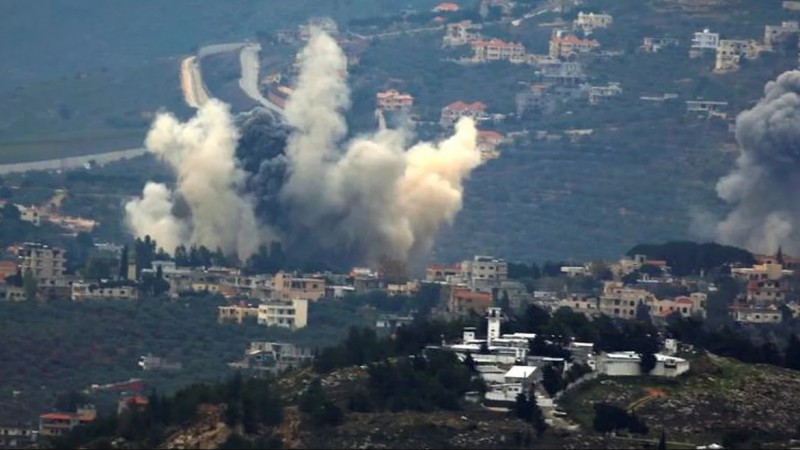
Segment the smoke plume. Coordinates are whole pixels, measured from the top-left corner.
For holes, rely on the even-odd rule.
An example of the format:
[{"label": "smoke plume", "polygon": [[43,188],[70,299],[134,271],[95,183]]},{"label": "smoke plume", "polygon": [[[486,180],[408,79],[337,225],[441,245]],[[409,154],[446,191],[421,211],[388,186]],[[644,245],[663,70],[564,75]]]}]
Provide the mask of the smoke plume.
[{"label": "smoke plume", "polygon": [[245,260],[262,244],[279,239],[287,254],[301,260],[308,258],[341,264],[376,263],[385,259],[404,262],[428,252],[441,226],[450,223],[462,206],[463,181],[481,161],[476,145],[477,132],[470,118],[457,122],[454,135],[438,144],[423,142],[409,145],[410,131],[380,128],[373,133],[346,140],[348,132],[345,117],[350,95],[346,82],[346,57],[332,38],[316,31],[300,55],[300,74],[285,109],[285,124],[276,123],[269,114],[257,109],[233,119],[227,107],[217,101],[207,102],[189,122],[181,123],[168,113],[158,116],[146,140],[147,147],[172,167],[178,180],[174,192],[162,184],[148,183],[141,199],[132,200],[126,207],[128,223],[136,235],[150,234],[169,252],[178,244],[198,244],[236,254]]},{"label": "smoke plume", "polygon": [[220,249],[227,254],[248,258],[264,239],[270,237],[269,230],[259,226],[254,215],[254,206],[250,197],[241,193],[246,177],[234,155],[239,136],[227,106],[213,99],[202,107],[193,119],[183,124],[170,114],[158,114],[144,143],[148,149],[172,168],[177,178],[174,192],[162,184],[149,182],[144,188],[142,198],[131,201],[125,206],[128,225],[137,236],[150,235],[167,251],[172,252],[177,245],[203,245],[213,250]]},{"label": "smoke plume", "polygon": [[735,207],[717,227],[718,238],[724,243],[741,246],[757,252],[773,253],[780,247],[793,252],[800,250],[799,240],[800,208],[796,195],[800,188],[800,71],[783,72],[777,79],[766,84],[763,98],[751,109],[740,114],[736,121],[736,137],[741,151],[734,170],[717,183],[718,196]]}]

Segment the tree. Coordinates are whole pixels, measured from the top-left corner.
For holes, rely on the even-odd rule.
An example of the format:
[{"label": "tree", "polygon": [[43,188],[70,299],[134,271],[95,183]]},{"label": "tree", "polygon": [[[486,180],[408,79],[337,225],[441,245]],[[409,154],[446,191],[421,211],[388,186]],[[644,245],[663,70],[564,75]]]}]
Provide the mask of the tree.
[{"label": "tree", "polygon": [[785,355],[785,367],[795,370],[800,370],[800,339],[798,339],[797,335],[793,333],[790,337]]},{"label": "tree", "polygon": [[563,388],[563,380],[559,372],[554,368],[552,364],[547,364],[549,365],[545,366],[542,372],[542,384],[545,390],[551,398],[559,391]]},{"label": "tree", "polygon": [[111,271],[112,262],[105,258],[97,257],[91,257],[82,271],[83,276],[87,279],[94,280],[108,279],[111,275],[112,269]]},{"label": "tree", "polygon": [[644,322],[651,323],[650,307],[641,301],[637,305],[635,315],[635,319]]},{"label": "tree", "polygon": [[534,395],[529,396],[524,393],[519,393],[516,398],[513,410],[516,417],[532,424],[533,427],[539,436],[544,432],[547,426],[544,420],[544,416],[537,403]]},{"label": "tree", "polygon": [[471,373],[476,373],[477,371],[476,364],[473,357],[472,356],[471,352],[468,351],[466,355],[464,363],[466,367],[470,370]]},{"label": "tree", "polygon": [[118,278],[121,280],[128,280],[128,269],[127,271],[128,266],[129,248],[126,243],[123,247],[120,258],[118,274]]},{"label": "tree", "polygon": [[6,202],[1,211],[0,212],[4,221],[14,222],[18,222],[21,218],[21,214],[18,208],[14,204],[10,202]]},{"label": "tree", "polygon": [[666,450],[666,443],[665,436],[665,432],[662,430],[657,448],[657,450]]},{"label": "tree", "polygon": [[657,363],[657,359],[654,353],[648,351],[640,354],[640,368],[643,374],[647,375],[654,369]]},{"label": "tree", "polygon": [[27,300],[31,301],[35,300],[37,295],[38,283],[31,270],[32,269],[26,269],[23,278],[23,286]]}]

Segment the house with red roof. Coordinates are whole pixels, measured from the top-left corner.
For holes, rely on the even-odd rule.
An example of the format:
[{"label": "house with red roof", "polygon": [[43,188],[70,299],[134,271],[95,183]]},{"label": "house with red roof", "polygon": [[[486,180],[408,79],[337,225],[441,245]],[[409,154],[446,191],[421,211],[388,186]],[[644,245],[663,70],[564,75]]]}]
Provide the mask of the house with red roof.
[{"label": "house with red roof", "polygon": [[563,30],[554,30],[549,45],[549,55],[554,58],[565,59],[571,59],[580,54],[587,54],[598,48],[600,45],[598,41],[590,39],[581,39],[574,35],[568,33]]},{"label": "house with red roof", "polygon": [[432,12],[442,13],[450,13],[459,11],[460,7],[456,3],[448,2],[444,2],[446,3],[441,3],[432,9]]},{"label": "house with red roof", "polygon": [[504,138],[503,134],[490,130],[478,130],[477,147],[481,154],[481,160],[485,161],[499,157],[499,153],[496,148],[503,140]]},{"label": "house with red roof", "polygon": [[386,91],[376,93],[376,103],[377,109],[384,111],[407,110],[413,107],[414,98],[411,94],[398,92],[397,90],[391,89]]},{"label": "house with red roof", "polygon": [[444,107],[442,110],[440,118],[440,124],[444,127],[449,127],[453,125],[462,117],[469,117],[478,122],[488,119],[488,115],[486,112],[487,106],[481,102],[467,103],[460,101],[456,101]]},{"label": "house with red roof", "polygon": [[92,406],[86,406],[82,408],[78,408],[76,412],[56,412],[41,414],[39,420],[39,432],[40,436],[60,436],[66,434],[67,432],[80,425],[86,425],[94,421],[97,416],[97,410]]}]

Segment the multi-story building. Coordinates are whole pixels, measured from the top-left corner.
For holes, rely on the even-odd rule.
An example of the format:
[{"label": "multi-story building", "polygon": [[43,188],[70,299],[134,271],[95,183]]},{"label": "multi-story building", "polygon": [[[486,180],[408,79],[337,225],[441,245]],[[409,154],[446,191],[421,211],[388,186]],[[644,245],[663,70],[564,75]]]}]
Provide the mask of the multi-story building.
[{"label": "multi-story building", "polygon": [[794,272],[793,270],[785,269],[782,264],[775,262],[766,262],[762,264],[756,264],[751,267],[741,268],[731,268],[731,275],[735,278],[741,280],[755,281],[772,280],[779,280],[787,276],[791,276]]},{"label": "multi-story building", "polygon": [[554,102],[552,97],[547,94],[551,86],[548,84],[533,84],[522,92],[516,94],[515,98],[516,110],[517,115],[521,116],[528,111],[546,111],[553,107]]},{"label": "multi-story building", "polygon": [[506,261],[489,256],[483,256],[477,255],[471,260],[466,260],[461,263],[461,269],[464,276],[469,282],[472,289],[477,290],[481,290],[498,286],[501,282],[508,279],[508,265]]},{"label": "multi-story building", "polygon": [[479,130],[477,138],[477,147],[481,154],[481,160],[485,161],[499,157],[499,152],[497,151],[497,147],[503,140],[503,135],[499,132],[488,130]]},{"label": "multi-story building", "polygon": [[707,28],[700,32],[695,32],[691,44],[690,49],[693,51],[716,50],[719,43],[720,37],[719,33],[713,33]]},{"label": "multi-story building", "polygon": [[656,299],[651,293],[643,289],[628,287],[621,282],[611,281],[607,281],[604,285],[604,290],[599,302],[600,311],[608,316],[629,319],[635,318],[638,305],[651,303]]},{"label": "multi-story building", "polygon": [[651,53],[657,53],[666,48],[675,47],[679,46],[679,40],[674,38],[664,37],[644,37],[643,42],[641,47],[643,51]]},{"label": "multi-story building", "polygon": [[783,319],[783,315],[780,309],[775,306],[758,307],[753,305],[741,304],[730,306],[730,313],[732,318],[738,322],[762,324],[765,323],[780,323]]},{"label": "multi-story building", "polygon": [[316,301],[324,297],[325,293],[326,280],[321,277],[313,277],[297,276],[281,271],[276,274],[273,279],[273,298],[285,300],[296,299],[303,299],[311,301]]},{"label": "multi-story building", "polygon": [[427,267],[426,270],[426,281],[431,282],[442,281],[446,281],[449,277],[453,277],[458,276],[461,272],[461,268],[458,264],[451,266],[434,264]]},{"label": "multi-story building", "polygon": [[65,259],[64,250],[57,248],[50,247],[46,245],[31,243],[26,243],[19,250],[18,255],[21,259],[21,268],[23,275],[29,271],[39,281],[49,280],[63,277],[64,271]]},{"label": "multi-story building", "polygon": [[687,113],[694,114],[703,117],[727,117],[726,111],[729,102],[724,101],[693,100],[695,101],[686,101]]},{"label": "multi-story building", "polygon": [[138,290],[136,286],[132,285],[104,284],[99,282],[99,284],[84,282],[72,282],[70,299],[74,301],[119,299],[134,300],[138,299]]},{"label": "multi-story building", "polygon": [[579,12],[577,17],[573,22],[573,27],[576,29],[580,29],[587,35],[597,28],[608,28],[613,22],[613,17],[608,14],[600,14]]},{"label": "multi-story building", "polygon": [[589,90],[589,102],[591,105],[595,105],[599,104],[600,100],[604,98],[612,97],[621,95],[623,91],[619,82],[611,82],[606,85],[600,86],[591,86]]},{"label": "multi-story building", "polygon": [[792,39],[796,39],[800,31],[800,23],[796,21],[784,21],[780,26],[774,25],[765,25],[764,43],[765,47],[772,49],[777,45],[779,45]]},{"label": "multi-story building", "polygon": [[498,61],[508,61],[515,64],[525,62],[525,49],[524,45],[520,43],[508,42],[495,38],[486,40],[478,39],[470,41],[473,51],[472,61],[480,63]]},{"label": "multi-story building", "polygon": [[59,436],[63,435],[77,426],[89,424],[95,420],[97,416],[97,410],[93,407],[88,406],[83,408],[78,408],[77,412],[58,412],[48,413],[40,415],[39,424],[39,436]]},{"label": "multi-story building", "polygon": [[673,299],[657,299],[653,297],[649,299],[649,303],[645,303],[650,309],[650,315],[654,318],[665,318],[672,314],[677,313],[686,318],[694,316],[699,316],[704,318],[706,315],[706,294],[702,293],[693,293],[689,296],[680,296]]},{"label": "multi-story building", "polygon": [[14,449],[33,448],[39,434],[37,430],[16,426],[18,427],[0,427],[0,448],[7,449]]},{"label": "multi-story building", "polygon": [[490,292],[476,292],[466,288],[462,288],[454,287],[450,292],[447,306],[447,310],[450,314],[457,315],[464,315],[473,312],[482,316],[492,305],[493,300]]},{"label": "multi-story building", "polygon": [[313,359],[314,354],[311,348],[297,346],[293,344],[280,342],[252,341],[245,353],[245,359],[241,362],[235,363],[235,367],[243,368],[274,373],[279,373],[284,370],[298,367],[304,362]]},{"label": "multi-story building", "polygon": [[560,300],[554,305],[556,308],[566,307],[570,308],[573,312],[581,313],[589,318],[593,318],[597,317],[601,314],[597,298],[585,297],[574,295],[572,297]]},{"label": "multi-story building", "polygon": [[487,106],[481,102],[467,103],[461,101],[457,101],[445,106],[442,110],[440,120],[440,126],[447,127],[454,125],[461,117],[469,117],[478,122],[488,119],[488,116],[486,112]]},{"label": "multi-story building", "polygon": [[600,46],[598,41],[590,39],[581,39],[574,35],[570,34],[563,30],[554,30],[550,40],[549,49],[549,55],[554,58],[565,59],[571,59],[581,54],[586,54],[591,52]]},{"label": "multi-story building", "polygon": [[714,70],[718,72],[734,71],[740,69],[740,63],[742,58],[746,58],[751,59],[757,57],[759,49],[755,41],[749,40],[743,40],[721,39],[718,44],[716,51],[715,67]]},{"label": "multi-story building", "polygon": [[27,295],[23,287],[19,286],[10,285],[4,282],[0,282],[0,301],[5,301],[14,302],[23,301],[27,300]]},{"label": "multi-story building", "polygon": [[414,99],[412,95],[405,93],[401,93],[393,89],[383,92],[378,92],[376,95],[376,101],[377,109],[384,111],[407,110],[413,107]]},{"label": "multi-story building", "polygon": [[296,298],[289,300],[268,300],[258,305],[258,322],[260,325],[284,327],[294,329],[299,329],[305,327],[308,321],[308,299],[302,298]]},{"label": "multi-story building", "polygon": [[443,47],[449,47],[465,45],[469,43],[470,41],[482,38],[479,31],[483,25],[473,23],[469,20],[463,20],[465,21],[447,24],[445,34],[443,38]]},{"label": "multi-story building", "polygon": [[234,321],[239,324],[240,324],[248,317],[258,318],[259,310],[258,305],[251,305],[241,301],[240,303],[232,305],[218,306],[218,322],[223,322]]}]

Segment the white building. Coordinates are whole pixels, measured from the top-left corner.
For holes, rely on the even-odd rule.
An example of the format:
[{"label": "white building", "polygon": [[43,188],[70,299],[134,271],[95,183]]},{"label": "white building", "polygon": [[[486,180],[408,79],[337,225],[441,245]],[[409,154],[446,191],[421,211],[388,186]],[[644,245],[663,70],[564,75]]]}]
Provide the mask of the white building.
[{"label": "white building", "polygon": [[299,329],[307,326],[308,316],[308,299],[296,298],[291,300],[270,300],[259,304],[258,311],[258,324],[269,326],[276,326],[294,329]]},{"label": "white building", "polygon": [[538,375],[536,367],[528,366],[518,366],[514,365],[503,376],[503,383],[499,384],[491,384],[485,395],[485,403],[487,407],[499,409],[509,409],[516,401],[516,397],[521,393],[528,395],[531,393],[531,389],[535,381],[535,376]]},{"label": "white building", "polygon": [[696,50],[700,51],[707,50],[716,50],[720,39],[719,33],[713,33],[707,28],[700,32],[695,32],[691,44],[691,50]]},{"label": "white building", "polygon": [[[639,354],[631,351],[622,352],[604,353],[597,357],[595,362],[596,372],[609,376],[638,376],[642,375],[640,366],[641,358]],[[676,377],[688,371],[690,366],[689,361],[677,357],[660,354],[655,354],[656,360],[656,365],[649,375],[667,377]]]},{"label": "white building", "polygon": [[445,34],[443,38],[443,47],[448,47],[465,45],[471,41],[471,40],[480,39],[481,36],[479,31],[483,25],[479,24],[474,24],[469,20],[465,20],[460,22],[447,24]]},{"label": "white building", "polygon": [[71,288],[71,293],[70,297],[73,301],[96,300],[104,300],[119,299],[134,300],[138,298],[138,291],[136,286],[126,285],[108,285],[83,282],[73,282]]},{"label": "white building", "polygon": [[508,265],[506,261],[489,256],[476,255],[472,260],[467,260],[462,262],[460,267],[463,275],[469,281],[471,289],[478,289],[495,286],[508,279]]},{"label": "white building", "polygon": [[577,17],[572,24],[575,29],[582,29],[583,33],[587,35],[591,33],[595,28],[606,28],[612,25],[613,21],[613,17],[608,14],[597,14],[590,12],[589,13],[579,12]]}]

